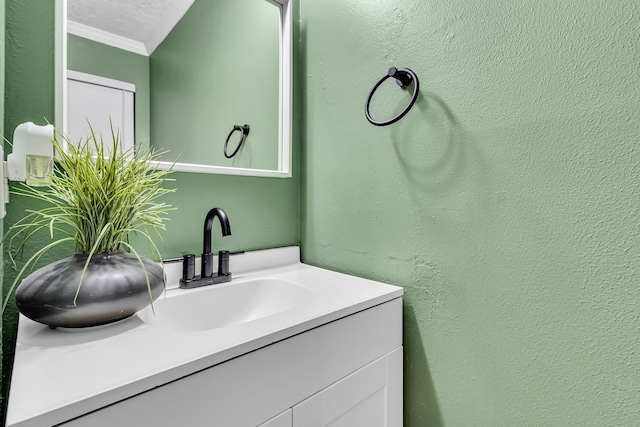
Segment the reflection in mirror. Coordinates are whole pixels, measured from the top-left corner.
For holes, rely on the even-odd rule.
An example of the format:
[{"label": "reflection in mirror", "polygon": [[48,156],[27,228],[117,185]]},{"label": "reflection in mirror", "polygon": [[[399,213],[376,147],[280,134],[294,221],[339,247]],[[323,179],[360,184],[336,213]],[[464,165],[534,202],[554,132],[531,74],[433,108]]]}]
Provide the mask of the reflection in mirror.
[{"label": "reflection in mirror", "polygon": [[[194,4],[163,42],[150,57],[151,85],[152,146],[170,150],[168,161],[173,153],[180,152],[180,162],[211,164],[276,170],[278,166],[277,140],[278,136],[278,62],[279,36],[278,31],[279,9],[268,1],[244,0],[196,0]],[[251,131],[236,156],[228,160],[224,155],[223,150],[225,139],[235,125],[241,125],[250,124]],[[229,143],[238,144],[239,136]]]},{"label": "reflection in mirror", "polygon": [[[136,145],[167,151],[162,160],[179,162],[174,169],[185,171],[283,177],[290,176],[290,42],[290,0],[155,0],[151,2],[131,2],[127,0],[68,0],[67,67],[69,71],[66,126],[70,136],[85,134],[86,118],[102,132],[108,131],[108,118],[96,126],[96,117],[109,117],[121,129],[130,129]],[[235,156],[228,158],[224,155],[225,141],[234,127],[249,124],[251,130]],[[228,150],[233,152],[240,142],[241,133],[237,132],[230,137]]]}]

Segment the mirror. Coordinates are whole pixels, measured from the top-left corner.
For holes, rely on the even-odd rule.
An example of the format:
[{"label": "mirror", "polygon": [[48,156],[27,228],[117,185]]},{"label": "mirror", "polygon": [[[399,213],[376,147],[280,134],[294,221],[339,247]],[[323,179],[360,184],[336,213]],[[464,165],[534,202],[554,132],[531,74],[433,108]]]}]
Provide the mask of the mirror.
[{"label": "mirror", "polygon": [[[158,0],[143,3],[126,0],[57,0],[56,18],[58,23],[56,66],[57,75],[56,102],[56,125],[74,138],[75,129],[88,118],[93,124],[102,119],[102,128],[108,127],[108,115],[135,144],[167,152],[158,164],[164,168],[170,167],[177,158],[174,171],[276,177],[291,177],[291,1],[287,0]],[[130,28],[126,25],[143,8],[146,15]],[[119,107],[117,112],[104,113],[99,109],[107,105]]]}]

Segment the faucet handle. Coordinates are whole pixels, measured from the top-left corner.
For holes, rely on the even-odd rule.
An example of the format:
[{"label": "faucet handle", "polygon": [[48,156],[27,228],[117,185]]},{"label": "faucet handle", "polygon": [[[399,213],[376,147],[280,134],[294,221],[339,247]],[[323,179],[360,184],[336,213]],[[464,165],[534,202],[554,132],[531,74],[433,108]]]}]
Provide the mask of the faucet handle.
[{"label": "faucet handle", "polygon": [[229,257],[232,255],[237,255],[244,254],[244,251],[236,251],[232,252],[224,250],[218,252],[218,276],[226,276],[231,274],[229,271]]},{"label": "faucet handle", "polygon": [[195,279],[195,254],[184,254],[183,257],[183,265],[182,280],[185,282],[189,282]]},{"label": "faucet handle", "polygon": [[186,254],[181,257],[165,259],[162,260],[163,264],[174,263],[182,262],[182,276],[181,281],[186,283],[191,281],[195,279],[195,254]]}]

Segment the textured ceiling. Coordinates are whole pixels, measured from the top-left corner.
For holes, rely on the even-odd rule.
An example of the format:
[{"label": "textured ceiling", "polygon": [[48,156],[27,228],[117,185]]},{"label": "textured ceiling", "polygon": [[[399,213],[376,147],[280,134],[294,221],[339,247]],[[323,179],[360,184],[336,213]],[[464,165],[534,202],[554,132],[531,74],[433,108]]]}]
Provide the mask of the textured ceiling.
[{"label": "textured ceiling", "polygon": [[142,42],[147,42],[170,9],[171,4],[178,0],[68,0],[68,19],[92,27],[130,39]]}]

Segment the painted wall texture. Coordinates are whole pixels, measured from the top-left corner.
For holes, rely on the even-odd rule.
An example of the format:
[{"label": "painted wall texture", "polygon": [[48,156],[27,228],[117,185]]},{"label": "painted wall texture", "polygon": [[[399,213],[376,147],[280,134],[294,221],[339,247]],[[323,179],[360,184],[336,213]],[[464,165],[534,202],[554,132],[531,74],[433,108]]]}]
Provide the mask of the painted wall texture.
[{"label": "painted wall texture", "polygon": [[[302,100],[302,243],[304,262],[403,286],[405,290],[405,426],[632,426],[640,420],[640,166],[638,107],[640,103],[640,10],[637,2],[488,0],[475,2],[461,0],[301,1],[301,59],[297,74]],[[370,88],[391,66],[412,68],[421,79],[421,95],[411,112],[395,125],[380,129],[367,123],[362,109]],[[374,101],[374,113],[380,119],[403,106],[409,97],[391,82]]]},{"label": "painted wall texture", "polygon": [[[308,263],[401,285],[405,287],[405,426],[634,426],[640,418],[638,399],[640,379],[640,313],[639,127],[636,108],[640,103],[638,57],[640,9],[630,0],[607,3],[589,0],[558,3],[550,0],[465,2],[461,0],[301,1],[301,57],[297,65],[297,86],[301,99],[298,131],[303,142],[301,188],[297,180],[176,174],[178,191],[171,200],[180,207],[172,217],[163,248],[168,256],[199,251],[201,222],[208,208],[219,205],[228,211],[234,235],[223,243],[229,249],[254,249],[298,243],[298,218],[302,219],[303,257]],[[53,6],[39,0],[6,0],[6,132],[10,135],[17,124],[30,120],[42,124],[42,117],[53,118]],[[374,128],[364,120],[363,104],[368,91],[390,66],[410,67],[421,77],[422,87],[419,102],[401,122],[386,128]],[[15,312],[4,316],[3,398],[7,392],[15,333]],[[396,110],[407,97],[391,84],[374,101],[374,113],[381,117]],[[12,200],[4,227],[10,226],[30,202]],[[4,287],[14,278],[5,264]],[[301,216],[298,212],[298,191],[302,193]]]},{"label": "painted wall texture", "polygon": [[[163,242],[157,242],[164,256],[171,257],[187,252],[200,253],[202,245],[202,230],[205,216],[209,209],[216,206],[222,207],[228,213],[233,235],[222,241],[218,223],[214,224],[213,249],[252,250],[299,244],[299,173],[295,159],[294,178],[285,179],[224,176],[178,173],[174,174],[175,181],[167,184],[178,190],[166,200],[179,208],[171,215]],[[54,101],[54,15],[53,2],[38,0],[6,0],[6,111],[4,125],[5,135],[11,135],[18,124],[27,121],[44,124],[44,117],[53,123]],[[0,417],[4,420],[4,409],[9,389],[15,344],[17,315],[15,309],[11,307],[3,315],[2,405],[3,411]],[[26,209],[38,209],[32,201],[12,196],[4,223],[5,230],[23,216]],[[10,286],[16,275],[5,255],[4,262],[3,293]],[[62,249],[51,253],[41,262],[46,263],[68,256],[73,249],[69,247],[68,251]],[[31,243],[25,255],[40,247],[48,237],[44,235]],[[298,154],[298,147],[294,141],[294,155]]]},{"label": "painted wall texture", "polygon": [[[197,0],[167,37],[151,55],[151,106],[152,146],[170,151],[165,157],[167,161],[175,161],[176,153],[180,154],[178,162],[274,170],[278,168],[279,44],[279,9],[270,2],[250,0]],[[223,150],[226,138],[235,125],[250,124],[250,133],[238,154],[231,159],[225,158]],[[240,138],[237,131],[229,142],[229,155],[234,151]]]},{"label": "painted wall texture", "polygon": [[104,77],[135,84],[136,88],[135,97],[135,138],[136,144],[141,144],[145,147],[149,147],[150,133],[150,82],[149,57],[120,49],[77,36],[72,34],[68,34],[67,45],[67,68],[73,70]]},{"label": "painted wall texture", "polygon": [[[5,94],[5,0],[0,0],[0,135],[4,135],[4,116]],[[4,275],[3,256],[2,248],[0,248],[0,284],[2,283]],[[3,388],[4,380],[4,375],[0,371],[0,396]],[[4,235],[4,220],[0,218],[0,236]],[[0,338],[0,361],[2,360],[3,354],[3,340]],[[0,315],[0,337],[2,337],[3,324],[3,320]],[[4,140],[0,140],[0,145],[4,150],[5,148]],[[2,422],[2,408],[0,410],[0,422]],[[0,297],[4,297],[4,292],[0,292]],[[4,405],[0,400],[0,409]]]},{"label": "painted wall texture", "polygon": [[[53,2],[44,2],[36,0],[5,0],[5,99],[4,134],[10,141],[15,128],[18,124],[28,121],[41,125],[54,121],[54,66],[53,62],[54,42],[54,15]],[[15,331],[17,320],[17,313],[14,307],[8,307],[3,314],[2,395],[2,411],[0,418],[4,422],[15,344]],[[9,285],[13,282],[15,275],[4,252],[6,245],[3,249],[3,295],[7,290]],[[18,208],[16,198],[12,197],[12,204],[7,204],[7,215],[3,223],[5,231],[15,222]],[[9,150],[8,143],[5,147]]]}]

